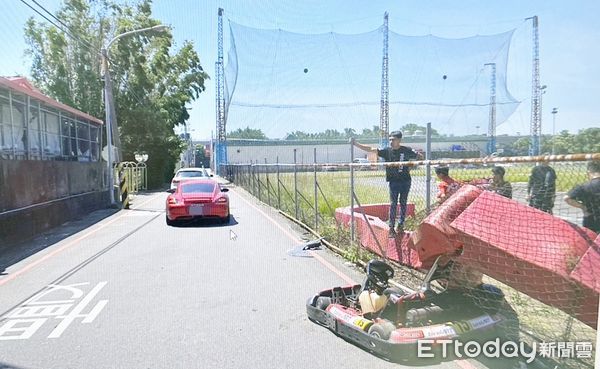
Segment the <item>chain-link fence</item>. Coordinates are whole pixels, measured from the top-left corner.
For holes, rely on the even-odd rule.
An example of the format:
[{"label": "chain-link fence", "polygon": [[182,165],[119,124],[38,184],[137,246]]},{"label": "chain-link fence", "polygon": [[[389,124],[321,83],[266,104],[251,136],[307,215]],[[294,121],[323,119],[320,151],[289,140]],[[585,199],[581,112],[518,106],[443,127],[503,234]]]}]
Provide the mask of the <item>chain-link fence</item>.
[{"label": "chain-link fence", "polygon": [[[394,263],[399,283],[414,289],[421,285],[424,274],[438,257],[448,274],[432,286],[439,289],[449,288],[454,277],[467,296],[483,285],[494,285],[502,290],[522,342],[537,346],[538,354],[554,357],[560,365],[570,368],[593,368],[592,345],[596,338],[600,265],[600,239],[593,225],[583,228],[584,217],[599,213],[600,209],[581,209],[573,205],[590,203],[582,186],[590,181],[589,164],[600,159],[600,154],[590,154],[536,157],[502,157],[475,159],[420,161],[388,163],[357,161],[352,163],[318,164],[315,150],[313,164],[283,163],[268,164],[258,163],[229,165],[223,168],[229,180],[248,191],[260,200],[304,224],[344,253],[346,258],[355,261],[379,257]],[[411,179],[399,187],[386,181],[386,171],[407,171]],[[399,199],[395,214],[390,214],[391,192]],[[452,271],[467,270],[468,279]],[[390,223],[390,216],[397,218]]]}]

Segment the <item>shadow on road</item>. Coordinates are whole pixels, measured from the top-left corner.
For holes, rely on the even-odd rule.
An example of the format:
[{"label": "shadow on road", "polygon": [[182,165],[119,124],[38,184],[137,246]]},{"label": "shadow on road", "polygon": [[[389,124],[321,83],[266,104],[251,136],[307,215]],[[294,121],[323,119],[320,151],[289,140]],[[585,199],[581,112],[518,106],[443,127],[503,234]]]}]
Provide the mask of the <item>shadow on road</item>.
[{"label": "shadow on road", "polygon": [[[60,226],[51,229],[33,238],[19,242],[4,244],[0,244],[0,276],[9,274],[4,271],[9,267],[69,237],[90,227],[117,212],[119,209],[102,209],[88,214],[83,218],[67,222]],[[0,369],[3,368],[1,362]]]},{"label": "shadow on road", "polygon": [[26,369],[26,368],[2,362],[0,362],[0,369]]}]

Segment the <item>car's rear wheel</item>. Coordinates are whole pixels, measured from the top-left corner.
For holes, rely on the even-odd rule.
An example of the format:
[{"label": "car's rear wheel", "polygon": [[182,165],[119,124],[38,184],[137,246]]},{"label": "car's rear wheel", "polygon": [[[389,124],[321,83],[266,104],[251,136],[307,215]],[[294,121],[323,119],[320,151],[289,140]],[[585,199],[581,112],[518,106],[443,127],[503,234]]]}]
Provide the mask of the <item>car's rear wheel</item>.
[{"label": "car's rear wheel", "polygon": [[390,322],[384,322],[382,323],[376,323],[372,325],[369,329],[368,334],[375,337],[379,338],[383,340],[388,340],[391,334],[396,328],[394,324]]},{"label": "car's rear wheel", "polygon": [[331,298],[330,297],[320,296],[322,297],[318,297],[315,303],[315,307],[322,310],[326,310],[326,309],[332,302]]}]

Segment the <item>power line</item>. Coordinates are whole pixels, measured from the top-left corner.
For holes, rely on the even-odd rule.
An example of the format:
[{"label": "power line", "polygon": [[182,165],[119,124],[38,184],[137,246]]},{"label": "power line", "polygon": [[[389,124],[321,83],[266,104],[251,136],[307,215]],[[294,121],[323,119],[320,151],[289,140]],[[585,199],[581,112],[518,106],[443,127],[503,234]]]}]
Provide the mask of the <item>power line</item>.
[{"label": "power line", "polygon": [[[52,18],[59,22],[61,26],[60,26],[43,14],[38,10],[24,0],[19,0],[47,21],[62,31],[75,41],[92,53],[97,53],[99,50],[95,48],[88,42],[72,34],[72,29],[63,22],[51,12],[41,5],[35,0],[30,0],[34,3],[39,7]],[[148,105],[143,103],[141,98],[132,90],[128,92],[130,92],[133,97],[140,105],[144,106]],[[127,83],[123,76],[119,75],[118,77],[122,83],[126,85]]]},{"label": "power line", "polygon": [[51,17],[61,24],[63,27],[70,31],[70,35],[78,41],[85,44],[88,48],[92,49],[93,47],[90,43],[86,41],[81,39],[78,37],[73,35],[72,32],[71,28],[68,26],[62,21],[52,13],[49,11],[35,0],[30,0],[34,3],[39,7]]},{"label": "power line", "polygon": [[[42,6],[38,4],[35,0],[31,0],[35,3],[53,18],[60,22],[64,26],[62,27],[60,26],[40,12],[40,11],[24,0],[19,0],[47,21],[62,31],[66,34],[71,38],[79,43],[83,46],[90,51],[94,52],[98,52],[100,50],[92,50],[93,46],[77,37],[72,34],[70,28],[68,27],[53,14]],[[65,26],[66,30],[63,28]]]}]

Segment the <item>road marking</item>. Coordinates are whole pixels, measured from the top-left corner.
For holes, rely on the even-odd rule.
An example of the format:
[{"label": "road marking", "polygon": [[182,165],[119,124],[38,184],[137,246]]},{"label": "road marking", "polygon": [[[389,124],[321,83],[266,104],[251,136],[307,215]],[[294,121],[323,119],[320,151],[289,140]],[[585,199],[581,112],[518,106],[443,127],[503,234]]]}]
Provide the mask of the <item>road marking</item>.
[{"label": "road marking", "polygon": [[[297,243],[301,244],[305,243],[303,241],[279,224],[279,223],[266,213],[256,206],[248,201],[243,196],[236,193],[236,195],[249,205],[260,213],[282,231],[286,235],[291,239]],[[351,285],[357,284],[355,281],[337,268],[327,261],[322,257],[313,251],[309,250],[308,252],[318,261],[328,269],[333,272],[341,278],[347,283]]]},{"label": "road marking", "polygon": [[[0,280],[0,286],[1,286],[15,279],[20,275],[25,273],[45,261],[69,248],[92,235],[111,224],[127,216],[129,212],[125,212],[115,218],[100,225],[96,228],[86,233],[72,241],[47,254],[40,258],[26,265],[22,268],[16,271],[11,273]],[[141,206],[155,199],[155,196],[138,205]]]},{"label": "road marking", "polygon": [[[94,298],[108,282],[104,281],[99,283],[84,296],[84,291],[78,287],[89,285],[91,283],[79,283],[67,285],[60,285],[50,284],[47,288],[5,315],[1,320],[6,322],[0,328],[0,340],[22,340],[31,338],[47,321],[53,319],[63,319],[51,332],[47,338],[59,338],[70,325],[78,318],[83,318],[81,324],[87,324],[92,323],[107,304],[109,300],[101,300],[86,314],[82,314],[83,310],[91,303]],[[47,300],[43,298],[50,294],[61,296],[62,300]],[[66,293],[70,294],[69,299],[64,299]],[[81,300],[75,305],[77,299]]]}]

